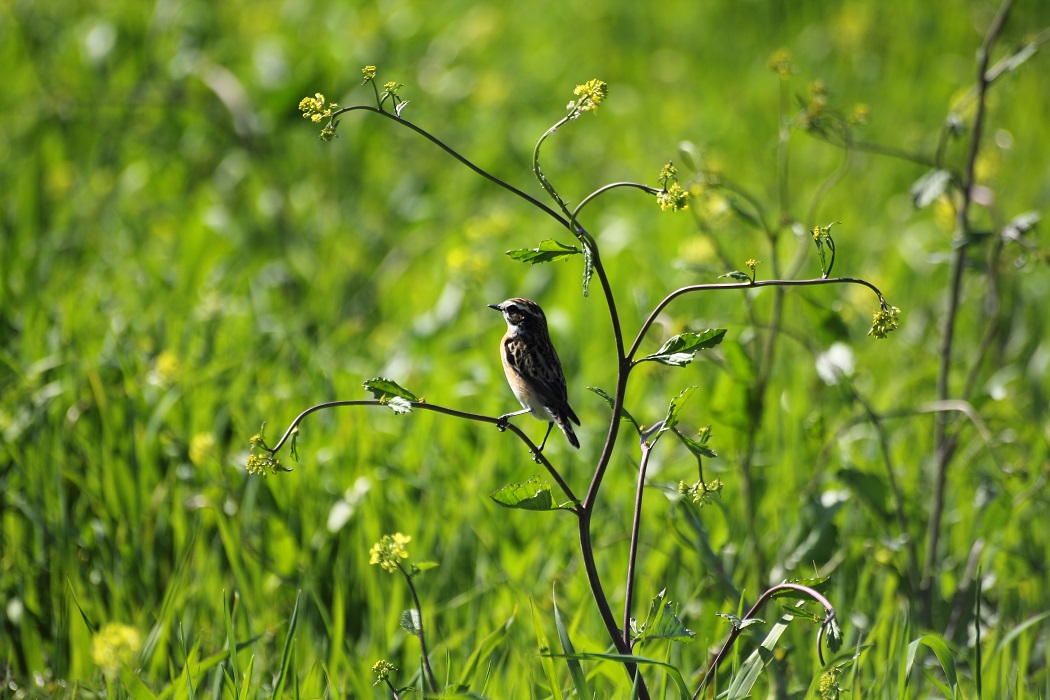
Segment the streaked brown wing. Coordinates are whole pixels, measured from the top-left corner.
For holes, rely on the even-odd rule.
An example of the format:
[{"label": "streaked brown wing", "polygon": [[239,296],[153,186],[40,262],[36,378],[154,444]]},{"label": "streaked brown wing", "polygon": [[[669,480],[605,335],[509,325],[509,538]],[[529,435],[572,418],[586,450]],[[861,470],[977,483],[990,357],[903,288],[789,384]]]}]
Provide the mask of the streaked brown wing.
[{"label": "streaked brown wing", "polygon": [[568,404],[566,384],[559,360],[548,338],[542,338],[545,342],[529,343],[518,337],[511,337],[506,340],[505,351],[508,363],[533,389],[539,396],[544,406],[568,417],[579,426],[580,422]]}]

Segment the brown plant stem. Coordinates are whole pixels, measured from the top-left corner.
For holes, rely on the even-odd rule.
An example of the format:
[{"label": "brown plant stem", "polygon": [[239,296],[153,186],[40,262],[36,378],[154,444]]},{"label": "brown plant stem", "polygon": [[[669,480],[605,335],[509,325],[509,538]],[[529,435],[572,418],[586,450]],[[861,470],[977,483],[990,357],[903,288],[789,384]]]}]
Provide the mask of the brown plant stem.
[{"label": "brown plant stem", "polygon": [[[939,368],[936,391],[938,401],[948,401],[950,392],[949,382],[956,323],[962,296],[962,281],[969,242],[970,214],[975,166],[979,151],[986,110],[986,94],[990,82],[988,72],[991,50],[1005,23],[1013,0],[1004,0],[987,32],[978,54],[976,108],[969,151],[962,177],[962,200],[957,212],[951,266],[948,305],[939,356]],[[957,443],[949,432],[947,414],[939,413],[935,424],[934,443],[935,464],[931,511],[928,526],[926,555],[920,589],[921,608],[925,624],[931,625],[934,619],[933,588],[937,565],[948,468]]]}]

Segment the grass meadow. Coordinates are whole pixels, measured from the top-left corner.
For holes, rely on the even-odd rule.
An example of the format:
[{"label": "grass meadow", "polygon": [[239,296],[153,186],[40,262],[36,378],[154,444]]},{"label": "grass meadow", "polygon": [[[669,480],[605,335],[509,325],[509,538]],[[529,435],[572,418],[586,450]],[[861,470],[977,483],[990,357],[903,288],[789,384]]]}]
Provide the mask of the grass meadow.
[{"label": "grass meadow", "polygon": [[[617,350],[598,278],[582,296],[583,257],[528,266],[504,254],[549,240],[580,244],[545,212],[483,178],[392,118],[350,111],[327,144],[295,106],[317,91],[341,105],[376,104],[360,68],[378,65],[377,83],[402,82],[403,116],[493,175],[554,207],[531,172],[536,139],[565,113],[575,86],[598,77],[610,86],[601,108],[566,124],[543,145],[542,170],[571,207],[607,182],[657,182],[668,160],[690,194],[688,210],[668,213],[638,189],[613,189],[589,203],[578,219],[593,234],[629,341],[665,294],[755,264],[756,280],[820,278],[822,265],[810,231],[833,222],[834,275],[870,281],[900,311],[900,328],[879,340],[868,335],[879,299],[857,283],[705,291],[682,296],[658,314],[639,351],[652,354],[673,335],[722,327],[726,337],[682,368],[647,362],[632,373],[623,404],[644,427],[665,419],[671,399],[696,386],[676,417],[685,436],[711,426],[703,477],[724,487],[702,507],[678,491],[697,480],[697,457],[670,436],[648,452],[630,616],[641,620],[661,590],[692,641],[645,640],[634,653],[673,666],[640,665],[648,697],[690,698],[737,619],[773,584],[815,580],[835,608],[842,648],[817,654],[818,625],[798,612],[773,645],[771,632],[794,601],[771,601],[740,633],[703,697],[1050,698],[1050,410],[1050,241],[1039,218],[1050,209],[1050,4],[1015,1],[989,53],[995,80],[978,92],[978,52],[1001,7],[989,0],[622,2],[473,3],[462,0],[107,1],[5,0],[0,18],[0,330],[0,698],[377,698],[426,696],[419,641],[400,624],[415,603],[403,577],[369,564],[371,547],[387,534],[408,534],[409,563],[437,563],[413,578],[433,672],[448,698],[646,698],[628,676],[597,610],[572,513],[503,508],[489,496],[506,485],[549,476],[512,432],[420,409],[401,416],[385,407],[341,407],[313,413],[300,424],[297,463],[282,449],[287,474],[249,475],[249,441],[263,423],[272,445],[301,411],[320,402],[370,398],[361,383],[386,376],[434,404],[492,417],[517,409],[497,355],[505,322],[485,305],[524,295],[544,306],[581,425],[578,453],[555,431],[544,453],[577,495],[586,494],[613,418],[609,404],[587,388],[617,385]],[[617,623],[623,612],[642,446],[625,421],[590,518],[594,562]],[[538,443],[545,426],[525,415],[512,421]],[[399,670],[380,684],[371,667],[383,658]]]}]

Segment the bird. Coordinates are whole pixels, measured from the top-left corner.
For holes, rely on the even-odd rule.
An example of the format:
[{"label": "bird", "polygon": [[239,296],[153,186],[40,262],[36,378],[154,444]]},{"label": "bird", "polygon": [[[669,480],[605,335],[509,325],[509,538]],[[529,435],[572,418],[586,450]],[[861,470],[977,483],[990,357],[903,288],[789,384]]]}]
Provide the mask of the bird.
[{"label": "bird", "polygon": [[566,383],[560,361],[551,341],[544,312],[536,302],[525,298],[511,298],[499,304],[488,304],[490,308],[501,312],[507,324],[507,331],[500,343],[500,354],[507,380],[514,394],[524,409],[500,416],[501,423],[514,416],[530,413],[537,419],[548,422],[548,429],[536,455],[542,452],[553,426],[557,425],[573,447],[579,449],[580,444],[570,422],[580,425],[580,421],[568,403]]}]

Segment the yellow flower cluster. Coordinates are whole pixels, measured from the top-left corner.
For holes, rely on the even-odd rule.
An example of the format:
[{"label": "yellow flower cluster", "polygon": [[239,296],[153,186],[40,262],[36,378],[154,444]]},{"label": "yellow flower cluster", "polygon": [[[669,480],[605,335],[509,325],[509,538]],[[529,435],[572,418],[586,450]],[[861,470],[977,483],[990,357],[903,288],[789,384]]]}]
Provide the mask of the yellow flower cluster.
[{"label": "yellow flower cluster", "polygon": [[822,674],[820,678],[819,689],[821,700],[838,700],[842,691],[838,681],[841,670],[840,668],[835,667]]},{"label": "yellow flower cluster", "polygon": [[584,84],[577,85],[573,92],[579,99],[570,102],[567,107],[573,114],[571,118],[574,118],[583,112],[588,111],[596,111],[598,107],[608,94],[608,85],[603,81],[597,79],[593,79]]},{"label": "yellow flower cluster", "polygon": [[725,484],[721,480],[717,479],[713,481],[705,483],[698,481],[690,486],[683,481],[679,482],[678,489],[678,493],[688,496],[693,503],[702,506],[713,502],[715,496],[719,496]]},{"label": "yellow flower cluster", "polygon": [[108,623],[99,630],[92,639],[91,650],[93,659],[107,677],[112,678],[116,676],[122,668],[131,663],[141,647],[141,636],[137,629],[127,625],[116,623]]},{"label": "yellow flower cluster", "polygon": [[897,329],[899,325],[899,319],[900,309],[892,306],[884,306],[874,313],[872,326],[868,334],[878,339],[885,339],[889,333]]},{"label": "yellow flower cluster", "polygon": [[748,267],[753,273],[757,265],[761,262],[754,259],[748,259],[745,263],[746,267]]},{"label": "yellow flower cluster", "polygon": [[338,109],[338,105],[334,103],[325,104],[326,100],[322,93],[315,93],[314,97],[304,97],[299,104],[299,110],[303,113],[303,117],[309,119],[314,123],[319,123],[325,119],[330,119],[333,115],[333,110]]},{"label": "yellow flower cluster", "polygon": [[363,83],[369,82],[375,78],[377,70],[376,66],[372,65],[366,65],[362,70],[363,79]]},{"label": "yellow flower cluster", "polygon": [[656,195],[661,210],[665,211],[669,210],[674,211],[679,211],[688,208],[688,200],[689,193],[685,190],[675,181],[670,187]]},{"label": "yellow flower cluster", "polygon": [[382,682],[387,681],[391,673],[398,669],[392,664],[384,659],[381,659],[374,664],[371,670],[376,674],[377,679],[373,685],[377,685]]},{"label": "yellow flower cluster", "polygon": [[411,537],[398,532],[392,535],[384,535],[379,542],[374,545],[370,551],[370,565],[378,564],[385,570],[392,573],[398,569],[400,560],[409,558],[409,554],[404,545],[411,541]]}]

